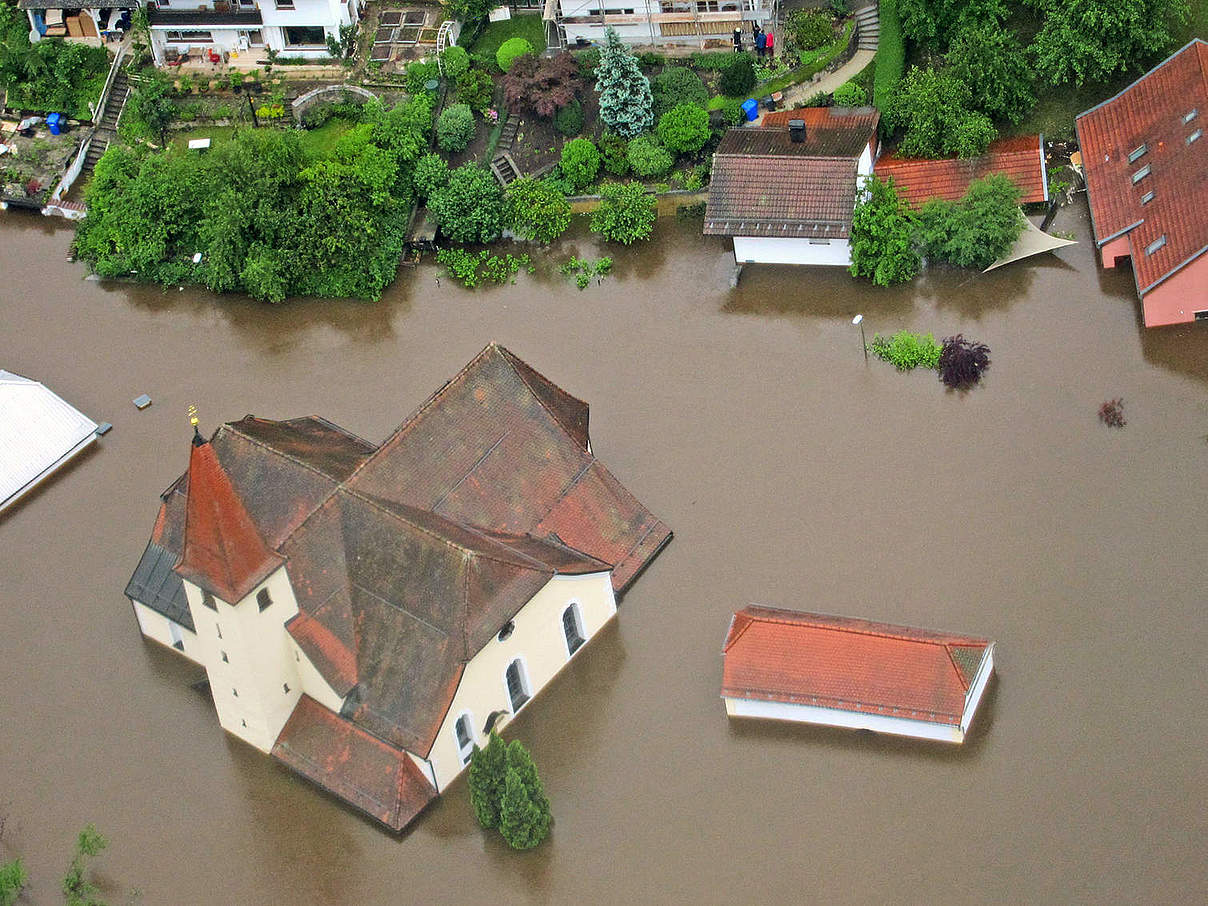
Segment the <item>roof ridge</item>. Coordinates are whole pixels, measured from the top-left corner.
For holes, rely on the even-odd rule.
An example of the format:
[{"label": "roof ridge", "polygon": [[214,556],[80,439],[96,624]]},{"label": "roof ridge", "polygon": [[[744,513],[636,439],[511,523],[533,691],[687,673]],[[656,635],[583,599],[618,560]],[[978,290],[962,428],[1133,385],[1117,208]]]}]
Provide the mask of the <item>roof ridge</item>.
[{"label": "roof ridge", "polygon": [[[580,442],[563,423],[556,413],[551,410],[534,387],[529,382],[513,360],[519,358],[505,347],[493,343],[492,346],[500,353],[501,357],[508,365],[531,395],[553,420],[564,434],[578,447]],[[580,402],[584,402],[547,378],[525,363],[527,367],[542,378],[555,389]]]},{"label": "roof ridge", "polygon": [[[757,616],[749,613],[750,607],[756,607],[768,610],[781,610],[783,609],[754,604],[738,612],[746,612],[753,621],[788,625],[807,626],[826,630],[852,633],[884,638],[933,644],[942,646],[959,645],[966,647],[986,646],[990,641],[969,636],[943,634],[920,627],[911,627],[895,624],[882,623],[864,618],[830,615],[833,619],[863,623],[863,626],[842,626],[828,625],[811,617],[824,617],[829,615],[802,612],[788,612],[794,614],[800,613],[802,619],[787,617],[780,618]],[[931,633],[941,637],[937,638],[871,630],[867,627],[881,627],[885,629],[911,630],[924,633]]]}]

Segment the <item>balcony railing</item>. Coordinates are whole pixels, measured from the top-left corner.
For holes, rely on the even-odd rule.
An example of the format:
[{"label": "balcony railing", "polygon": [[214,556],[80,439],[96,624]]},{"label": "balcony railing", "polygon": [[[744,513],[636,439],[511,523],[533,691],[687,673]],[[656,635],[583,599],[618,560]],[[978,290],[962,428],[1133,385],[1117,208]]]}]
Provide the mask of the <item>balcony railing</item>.
[{"label": "balcony railing", "polygon": [[152,27],[167,27],[176,28],[182,26],[229,26],[259,28],[262,24],[261,12],[255,9],[224,12],[196,10],[172,10],[149,7],[147,11],[149,22]]}]

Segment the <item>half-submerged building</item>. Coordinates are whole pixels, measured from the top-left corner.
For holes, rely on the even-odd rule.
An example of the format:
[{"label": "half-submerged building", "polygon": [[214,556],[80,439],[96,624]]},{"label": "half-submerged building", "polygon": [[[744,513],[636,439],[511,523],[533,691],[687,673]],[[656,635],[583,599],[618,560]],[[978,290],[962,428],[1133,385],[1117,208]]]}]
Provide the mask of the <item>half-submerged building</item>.
[{"label": "half-submerged building", "polygon": [[993,670],[994,643],[987,640],[849,618],[751,605],[733,615],[725,642],[722,693],[728,715],[821,724],[956,743],[963,742]]},{"label": "half-submerged building", "polygon": [[192,441],[188,470],[165,493],[150,541],[126,590],[145,636],[175,648],[205,668],[221,726],[397,832],[464,770],[473,748],[523,708],[616,613],[616,598],[669,541],[672,532],[626,491],[591,451],[587,404],[567,394],[504,348],[491,344],[377,447],[316,416],[277,422],[248,416]]},{"label": "half-submerged building", "polygon": [[1093,230],[1102,265],[1109,269],[1130,260],[1146,328],[1208,319],[1208,136],[1208,43],[1197,38],[1115,96],[1079,115],[1075,121],[1085,172]]}]

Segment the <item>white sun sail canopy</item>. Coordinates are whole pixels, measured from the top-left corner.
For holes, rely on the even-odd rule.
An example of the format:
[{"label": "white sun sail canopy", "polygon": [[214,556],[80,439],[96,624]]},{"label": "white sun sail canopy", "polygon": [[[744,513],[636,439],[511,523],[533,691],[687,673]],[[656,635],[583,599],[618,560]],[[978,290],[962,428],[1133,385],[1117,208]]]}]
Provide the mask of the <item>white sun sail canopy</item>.
[{"label": "white sun sail canopy", "polygon": [[0,369],[0,513],[95,441],[98,425],[38,382]]}]

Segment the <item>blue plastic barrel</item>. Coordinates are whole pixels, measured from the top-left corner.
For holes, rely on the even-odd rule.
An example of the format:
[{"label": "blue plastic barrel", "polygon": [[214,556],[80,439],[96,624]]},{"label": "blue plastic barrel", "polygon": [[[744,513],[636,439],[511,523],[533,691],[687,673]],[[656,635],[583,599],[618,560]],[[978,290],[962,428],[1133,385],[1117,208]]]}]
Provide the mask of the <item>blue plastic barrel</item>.
[{"label": "blue plastic barrel", "polygon": [[754,99],[747,99],[742,103],[741,107],[746,117],[747,121],[754,121],[758,115],[758,102]]},{"label": "blue plastic barrel", "polygon": [[59,113],[52,113],[47,116],[46,121],[49,130],[52,135],[60,135],[63,115]]}]

